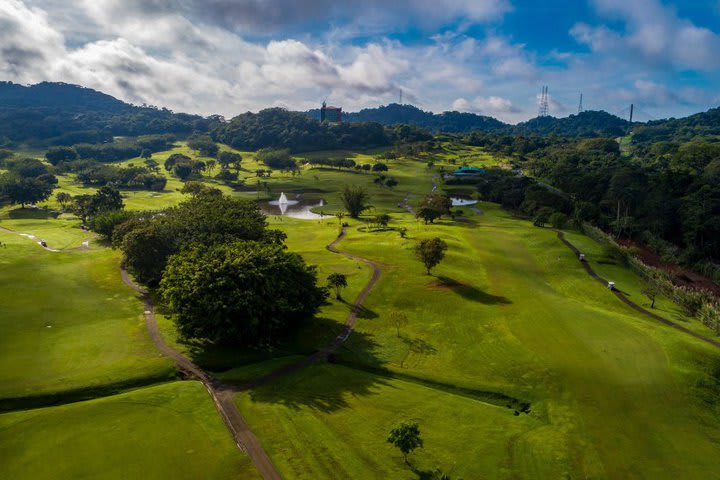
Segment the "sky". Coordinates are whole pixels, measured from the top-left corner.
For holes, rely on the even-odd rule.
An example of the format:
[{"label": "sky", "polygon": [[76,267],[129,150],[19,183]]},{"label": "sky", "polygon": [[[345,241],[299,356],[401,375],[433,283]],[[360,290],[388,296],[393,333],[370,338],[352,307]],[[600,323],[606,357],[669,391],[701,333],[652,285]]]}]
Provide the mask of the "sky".
[{"label": "sky", "polygon": [[29,84],[44,81],[59,81],[91,87],[132,103],[154,105],[190,113],[232,115],[274,106],[297,110],[316,108],[325,100],[348,111],[398,102],[402,90],[403,102],[436,112],[455,110],[489,115],[513,124],[537,116],[541,87],[548,85],[550,115],[561,116],[577,113],[581,92],[584,108],[625,115],[634,102],[638,121],[683,116],[720,105],[720,0],[429,0],[0,0],[0,79]]}]

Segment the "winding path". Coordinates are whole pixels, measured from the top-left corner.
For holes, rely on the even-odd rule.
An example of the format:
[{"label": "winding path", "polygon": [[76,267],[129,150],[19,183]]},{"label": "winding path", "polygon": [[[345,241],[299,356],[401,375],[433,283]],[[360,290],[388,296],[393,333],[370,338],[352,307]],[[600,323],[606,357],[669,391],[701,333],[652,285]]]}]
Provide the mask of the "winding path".
[{"label": "winding path", "polygon": [[[636,311],[649,317],[665,325],[685,333],[714,346],[720,348],[720,341],[706,337],[690,330],[685,327],[660,316],[643,308],[629,299],[624,293],[614,288],[611,292],[624,303]],[[590,276],[605,286],[608,286],[608,281],[597,274],[592,268],[588,261],[579,261]],[[566,239],[563,232],[556,230],[558,238],[579,258],[580,253],[579,249]]]},{"label": "winding path", "polygon": [[206,387],[226,425],[230,431],[239,449],[247,453],[265,480],[278,480],[282,478],[257,438],[253,433],[234,402],[236,394],[256,387],[301,370],[317,362],[325,360],[341,346],[349,337],[357,320],[362,305],[379,279],[381,273],[380,266],[376,263],[364,258],[338,250],[336,246],[347,234],[344,226],[341,233],[331,244],[326,247],[329,251],[369,265],[373,270],[372,278],[358,296],[341,332],[325,347],[313,354],[297,362],[274,371],[251,382],[241,385],[228,385],[214,378],[189,359],[166,343],[158,327],[154,313],[154,306],[148,292],[133,281],[125,269],[121,269],[122,281],[140,294],[144,303],[146,324],[152,340],[158,350],[175,361],[178,368],[187,375],[197,378]]}]

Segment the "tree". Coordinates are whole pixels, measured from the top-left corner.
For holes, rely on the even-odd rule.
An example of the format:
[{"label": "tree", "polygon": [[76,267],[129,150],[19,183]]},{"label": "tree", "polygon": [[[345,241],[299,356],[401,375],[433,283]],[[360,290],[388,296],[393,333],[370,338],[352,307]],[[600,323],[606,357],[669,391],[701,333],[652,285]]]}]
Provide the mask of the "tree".
[{"label": "tree", "polygon": [[182,189],[180,191],[184,194],[189,194],[194,197],[202,195],[218,196],[222,195],[222,191],[220,189],[206,185],[204,183],[196,181],[189,181],[184,184]]},{"label": "tree", "polygon": [[58,146],[54,147],[50,147],[45,155],[46,160],[51,164],[55,166],[62,162],[76,160],[78,157],[78,155],[74,148],[65,146]]},{"label": "tree", "polygon": [[209,196],[201,195],[185,201],[177,206],[163,210],[157,214],[145,216],[124,233],[121,246],[124,256],[124,263],[139,281],[154,287],[160,280],[169,256],[176,253],[194,243],[208,245],[216,243],[228,243],[240,240],[252,240],[281,245],[285,237],[280,231],[266,229],[266,218],[255,203],[247,200],[238,200],[223,196]]},{"label": "tree", "polygon": [[24,178],[13,173],[0,175],[0,196],[4,196],[13,204],[20,204],[23,209],[26,204],[33,204],[42,201],[47,200],[50,196],[54,188],[54,184],[35,178]]},{"label": "tree", "polygon": [[145,148],[141,151],[140,156],[141,158],[146,159],[150,159],[152,156],[152,151],[149,149]]},{"label": "tree", "polygon": [[417,422],[403,422],[391,430],[390,434],[387,441],[399,449],[403,454],[405,463],[409,464],[407,456],[416,449],[423,447],[423,441],[420,434],[419,426]]},{"label": "tree", "polygon": [[389,177],[385,180],[385,184],[388,188],[392,189],[394,187],[398,185],[398,182],[393,176]]},{"label": "tree", "polygon": [[245,345],[258,345],[272,343],[296,330],[306,321],[312,318],[324,302],[327,294],[326,290],[318,286],[315,266],[307,266],[300,255],[287,251],[282,245],[245,241],[218,243],[208,246],[194,246],[170,257],[161,281],[159,291],[161,297],[175,317],[181,334],[186,338],[205,339],[221,343]]},{"label": "tree", "polygon": [[400,335],[400,328],[405,327],[408,323],[408,318],[406,314],[396,310],[390,312],[388,317],[389,323],[396,328],[397,336],[399,339]]},{"label": "tree", "polygon": [[568,216],[561,212],[554,212],[549,216],[548,220],[552,227],[558,229],[563,229],[566,225],[568,221]]},{"label": "tree", "polygon": [[217,161],[213,159],[209,159],[206,163],[206,168],[209,174],[212,175],[213,171],[214,171],[217,164]]},{"label": "tree", "polygon": [[358,218],[360,214],[372,207],[368,204],[369,196],[367,192],[363,187],[357,186],[345,186],[341,195],[341,199],[346,210],[347,210],[351,218]]},{"label": "tree", "polygon": [[533,225],[539,227],[544,227],[548,222],[551,216],[555,212],[549,207],[541,207],[536,213],[533,221]]},{"label": "tree", "polygon": [[386,164],[382,162],[376,162],[372,167],[372,171],[377,172],[381,172],[388,171],[388,168]]},{"label": "tree", "polygon": [[341,294],[342,289],[347,287],[347,279],[346,275],[338,273],[331,273],[327,278],[328,284],[330,287],[335,289],[336,297],[337,301],[342,299]]},{"label": "tree", "polygon": [[375,223],[380,227],[387,227],[391,219],[390,215],[386,214],[380,214],[375,217]]},{"label": "tree", "polygon": [[242,156],[238,153],[226,151],[223,151],[218,154],[218,163],[220,164],[222,169],[228,169],[233,165],[237,173],[239,173],[241,166],[242,160]]},{"label": "tree", "polygon": [[432,269],[439,264],[442,260],[448,247],[446,242],[440,238],[436,237],[431,239],[422,239],[415,247],[415,252],[417,257],[425,266],[427,274],[430,275]]},{"label": "tree", "polygon": [[202,156],[209,157],[214,157],[218,154],[219,148],[215,142],[208,136],[191,136],[187,142],[188,147],[199,152]]},{"label": "tree", "polygon": [[422,218],[426,224],[429,223],[433,223],[436,219],[440,218],[444,215],[449,215],[452,204],[452,200],[447,196],[436,193],[432,193],[425,196],[418,208],[416,215],[417,218]]},{"label": "tree", "polygon": [[656,285],[652,284],[648,284],[647,286],[643,288],[642,292],[651,302],[650,309],[654,308],[656,298],[659,293],[659,289]]},{"label": "tree", "polygon": [[69,193],[63,192],[59,192],[61,193],[56,194],[56,200],[60,205],[62,210],[64,211],[70,203],[72,201],[72,197]]},{"label": "tree", "polygon": [[117,188],[113,186],[108,185],[101,187],[94,195],[78,195],[73,198],[72,212],[82,220],[83,224],[87,224],[89,220],[101,213],[106,212],[120,210],[124,207],[123,201]]}]

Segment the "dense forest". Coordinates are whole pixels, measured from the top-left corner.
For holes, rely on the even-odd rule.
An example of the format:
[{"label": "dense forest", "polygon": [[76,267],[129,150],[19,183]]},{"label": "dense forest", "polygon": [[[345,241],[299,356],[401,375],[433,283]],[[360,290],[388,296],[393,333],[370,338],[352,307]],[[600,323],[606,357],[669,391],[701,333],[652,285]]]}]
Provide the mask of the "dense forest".
[{"label": "dense forest", "polygon": [[133,106],[97,91],[73,85],[45,82],[30,86],[24,86],[8,82],[0,82],[0,147],[23,143],[40,146],[67,145],[82,143],[100,143],[110,141],[115,136],[131,136],[168,133],[184,135],[196,132],[206,132],[218,117],[204,118],[200,116],[173,112],[167,109]]},{"label": "dense forest", "polygon": [[379,123],[351,123],[335,124],[321,123],[301,113],[288,111],[280,108],[270,108],[259,112],[242,114],[225,123],[216,125],[211,132],[213,139],[241,150],[255,150],[263,148],[287,149],[294,152],[318,150],[356,148],[368,148],[389,145],[392,139]]}]

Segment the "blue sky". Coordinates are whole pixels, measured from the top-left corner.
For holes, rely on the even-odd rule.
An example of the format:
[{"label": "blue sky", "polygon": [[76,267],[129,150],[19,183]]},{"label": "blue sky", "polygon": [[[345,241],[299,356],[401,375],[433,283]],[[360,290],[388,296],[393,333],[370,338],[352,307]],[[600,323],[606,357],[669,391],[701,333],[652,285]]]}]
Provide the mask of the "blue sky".
[{"label": "blue sky", "polygon": [[28,83],[46,80],[76,83],[95,88],[131,102],[167,106],[175,110],[228,116],[273,105],[302,110],[315,107],[326,97],[350,111],[397,101],[401,89],[405,101],[424,109],[472,111],[515,123],[536,116],[540,87],[549,85],[551,115],[563,116],[577,112],[578,95],[583,92],[585,108],[619,113],[635,102],[641,120],[685,115],[717,106],[720,97],[720,0],[699,1],[625,0],[532,1],[522,0],[233,0],[0,0],[0,79]]}]

